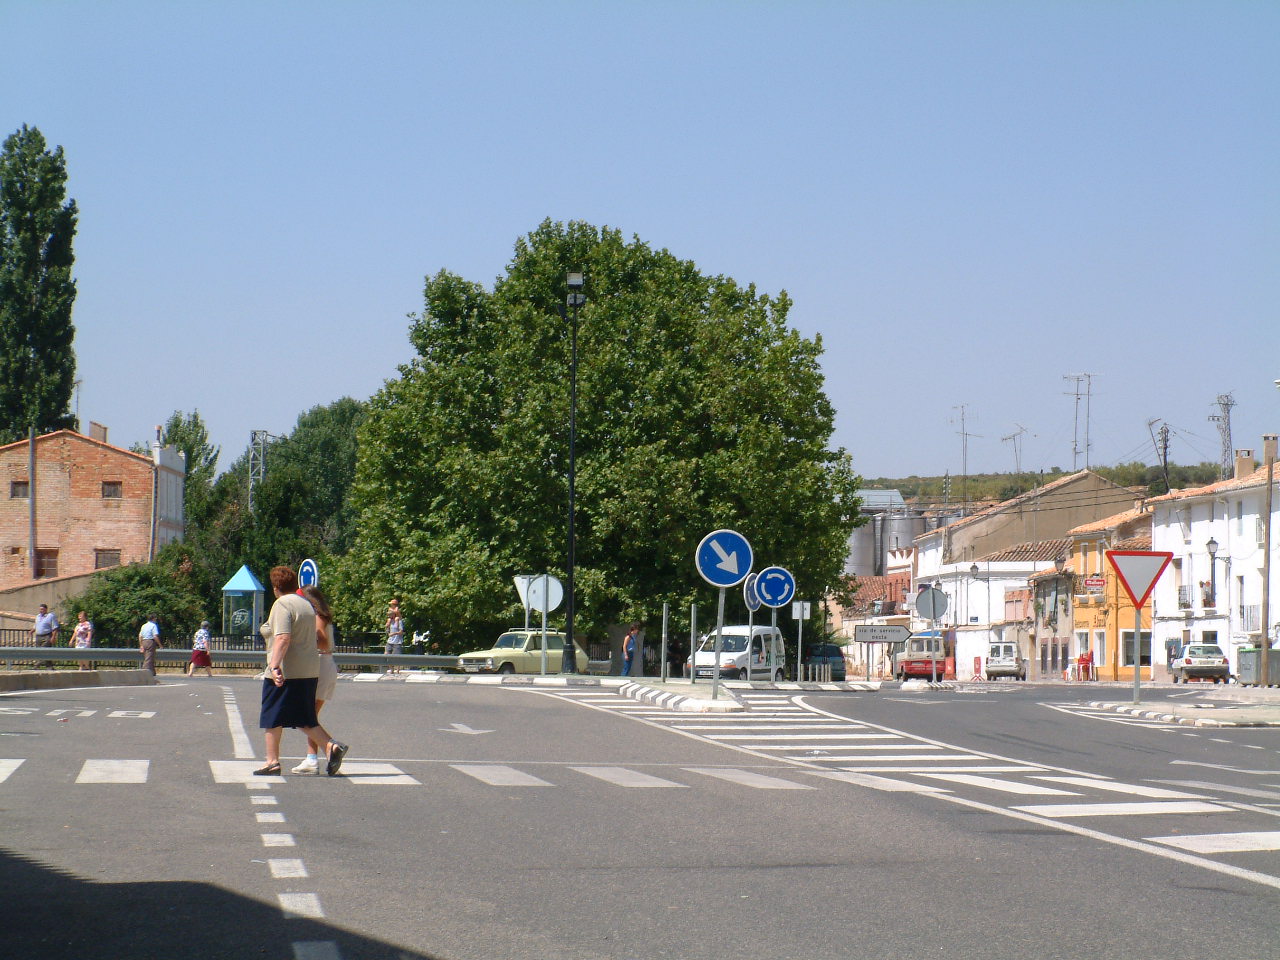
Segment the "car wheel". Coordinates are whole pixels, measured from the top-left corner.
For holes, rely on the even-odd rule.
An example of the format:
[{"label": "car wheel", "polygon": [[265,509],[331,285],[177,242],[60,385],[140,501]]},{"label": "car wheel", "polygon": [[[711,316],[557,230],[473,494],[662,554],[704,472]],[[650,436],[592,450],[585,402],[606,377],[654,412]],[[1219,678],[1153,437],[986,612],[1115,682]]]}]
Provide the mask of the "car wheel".
[{"label": "car wheel", "polygon": [[498,671],[499,674],[506,675],[514,674],[515,670],[514,665],[508,662],[501,665]]}]

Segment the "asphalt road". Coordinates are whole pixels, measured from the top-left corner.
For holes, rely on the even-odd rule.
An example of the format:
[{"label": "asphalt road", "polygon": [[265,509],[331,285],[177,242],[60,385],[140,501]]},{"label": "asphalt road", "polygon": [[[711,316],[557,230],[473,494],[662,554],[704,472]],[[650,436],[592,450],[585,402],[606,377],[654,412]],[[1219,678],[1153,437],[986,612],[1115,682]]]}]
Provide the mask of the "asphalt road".
[{"label": "asphalt road", "polygon": [[[0,698],[0,899],[6,918],[0,949],[5,957],[74,960],[129,957],[498,960],[505,958],[914,958],[923,956],[1168,958],[1280,956],[1280,730],[1190,730],[1094,713],[1066,693],[1012,685],[998,693],[750,694],[751,711],[727,716],[668,713],[594,687],[557,691],[346,679],[322,719],[352,748],[341,777],[252,778],[262,756],[255,680],[219,677],[147,687],[39,692]],[[285,755],[300,756],[301,736],[286,732]]]}]

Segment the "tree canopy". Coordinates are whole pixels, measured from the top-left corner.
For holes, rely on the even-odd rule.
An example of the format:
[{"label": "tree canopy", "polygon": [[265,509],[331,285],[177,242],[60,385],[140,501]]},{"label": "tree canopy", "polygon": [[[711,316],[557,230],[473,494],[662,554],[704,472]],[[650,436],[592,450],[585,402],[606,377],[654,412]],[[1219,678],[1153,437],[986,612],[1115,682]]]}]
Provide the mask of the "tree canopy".
[{"label": "tree canopy", "polygon": [[24,126],[4,140],[0,155],[0,443],[20,438],[33,426],[39,433],[74,425],[70,404],[75,379],[74,332],[71,316],[76,290],[71,274],[77,217],[76,202],[65,200],[66,169],[61,146],[50,152],[39,129]]},{"label": "tree canopy", "polygon": [[703,534],[732,526],[751,540],[759,562],[791,568],[804,595],[817,598],[838,582],[857,508],[858,479],[846,454],[829,449],[834,417],[819,366],[821,339],[807,339],[788,326],[789,297],[764,295],[727,277],[702,275],[695,264],[604,227],[546,222],[516,245],[514,257],[491,291],[444,270],[426,281],[424,310],[413,318],[409,337],[418,354],[369,403],[352,495],[358,530],[340,570],[340,589],[370,623],[379,622],[388,597],[399,596],[410,622],[457,646],[510,623],[520,612],[511,577],[545,571],[563,577],[566,559],[570,328],[563,310],[567,270],[584,270],[586,300],[578,321],[576,620],[580,632],[600,637],[607,625],[625,619],[656,620],[664,600],[679,608],[714,597],[693,569],[693,553]]}]

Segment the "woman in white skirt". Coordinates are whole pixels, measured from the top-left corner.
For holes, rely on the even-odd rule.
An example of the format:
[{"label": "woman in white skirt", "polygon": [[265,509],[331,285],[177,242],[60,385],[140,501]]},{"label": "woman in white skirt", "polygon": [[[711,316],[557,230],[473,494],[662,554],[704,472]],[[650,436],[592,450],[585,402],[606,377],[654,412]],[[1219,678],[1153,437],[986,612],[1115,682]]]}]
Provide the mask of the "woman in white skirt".
[{"label": "woman in white skirt", "polygon": [[[324,703],[332,697],[336,689],[337,668],[332,655],[334,650],[331,608],[321,591],[313,584],[300,588],[299,593],[309,601],[316,614],[316,644],[319,655],[319,671],[316,692],[315,709],[318,716]],[[305,759],[291,770],[295,774],[319,773],[318,755],[322,745],[313,741],[308,737],[308,753]]]}]

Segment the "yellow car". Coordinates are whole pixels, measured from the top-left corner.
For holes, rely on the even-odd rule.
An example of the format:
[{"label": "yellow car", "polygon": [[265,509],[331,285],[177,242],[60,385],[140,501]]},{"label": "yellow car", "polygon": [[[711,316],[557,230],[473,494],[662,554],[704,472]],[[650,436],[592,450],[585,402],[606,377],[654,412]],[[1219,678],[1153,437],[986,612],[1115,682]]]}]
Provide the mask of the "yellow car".
[{"label": "yellow car", "polygon": [[[514,629],[502,634],[491,649],[462,654],[457,660],[458,669],[465,673],[538,674],[542,673],[542,634],[540,629]],[[547,673],[557,673],[561,671],[565,638],[563,633],[547,632]],[[578,672],[587,673],[589,657],[581,645],[575,644],[575,656]]]}]

